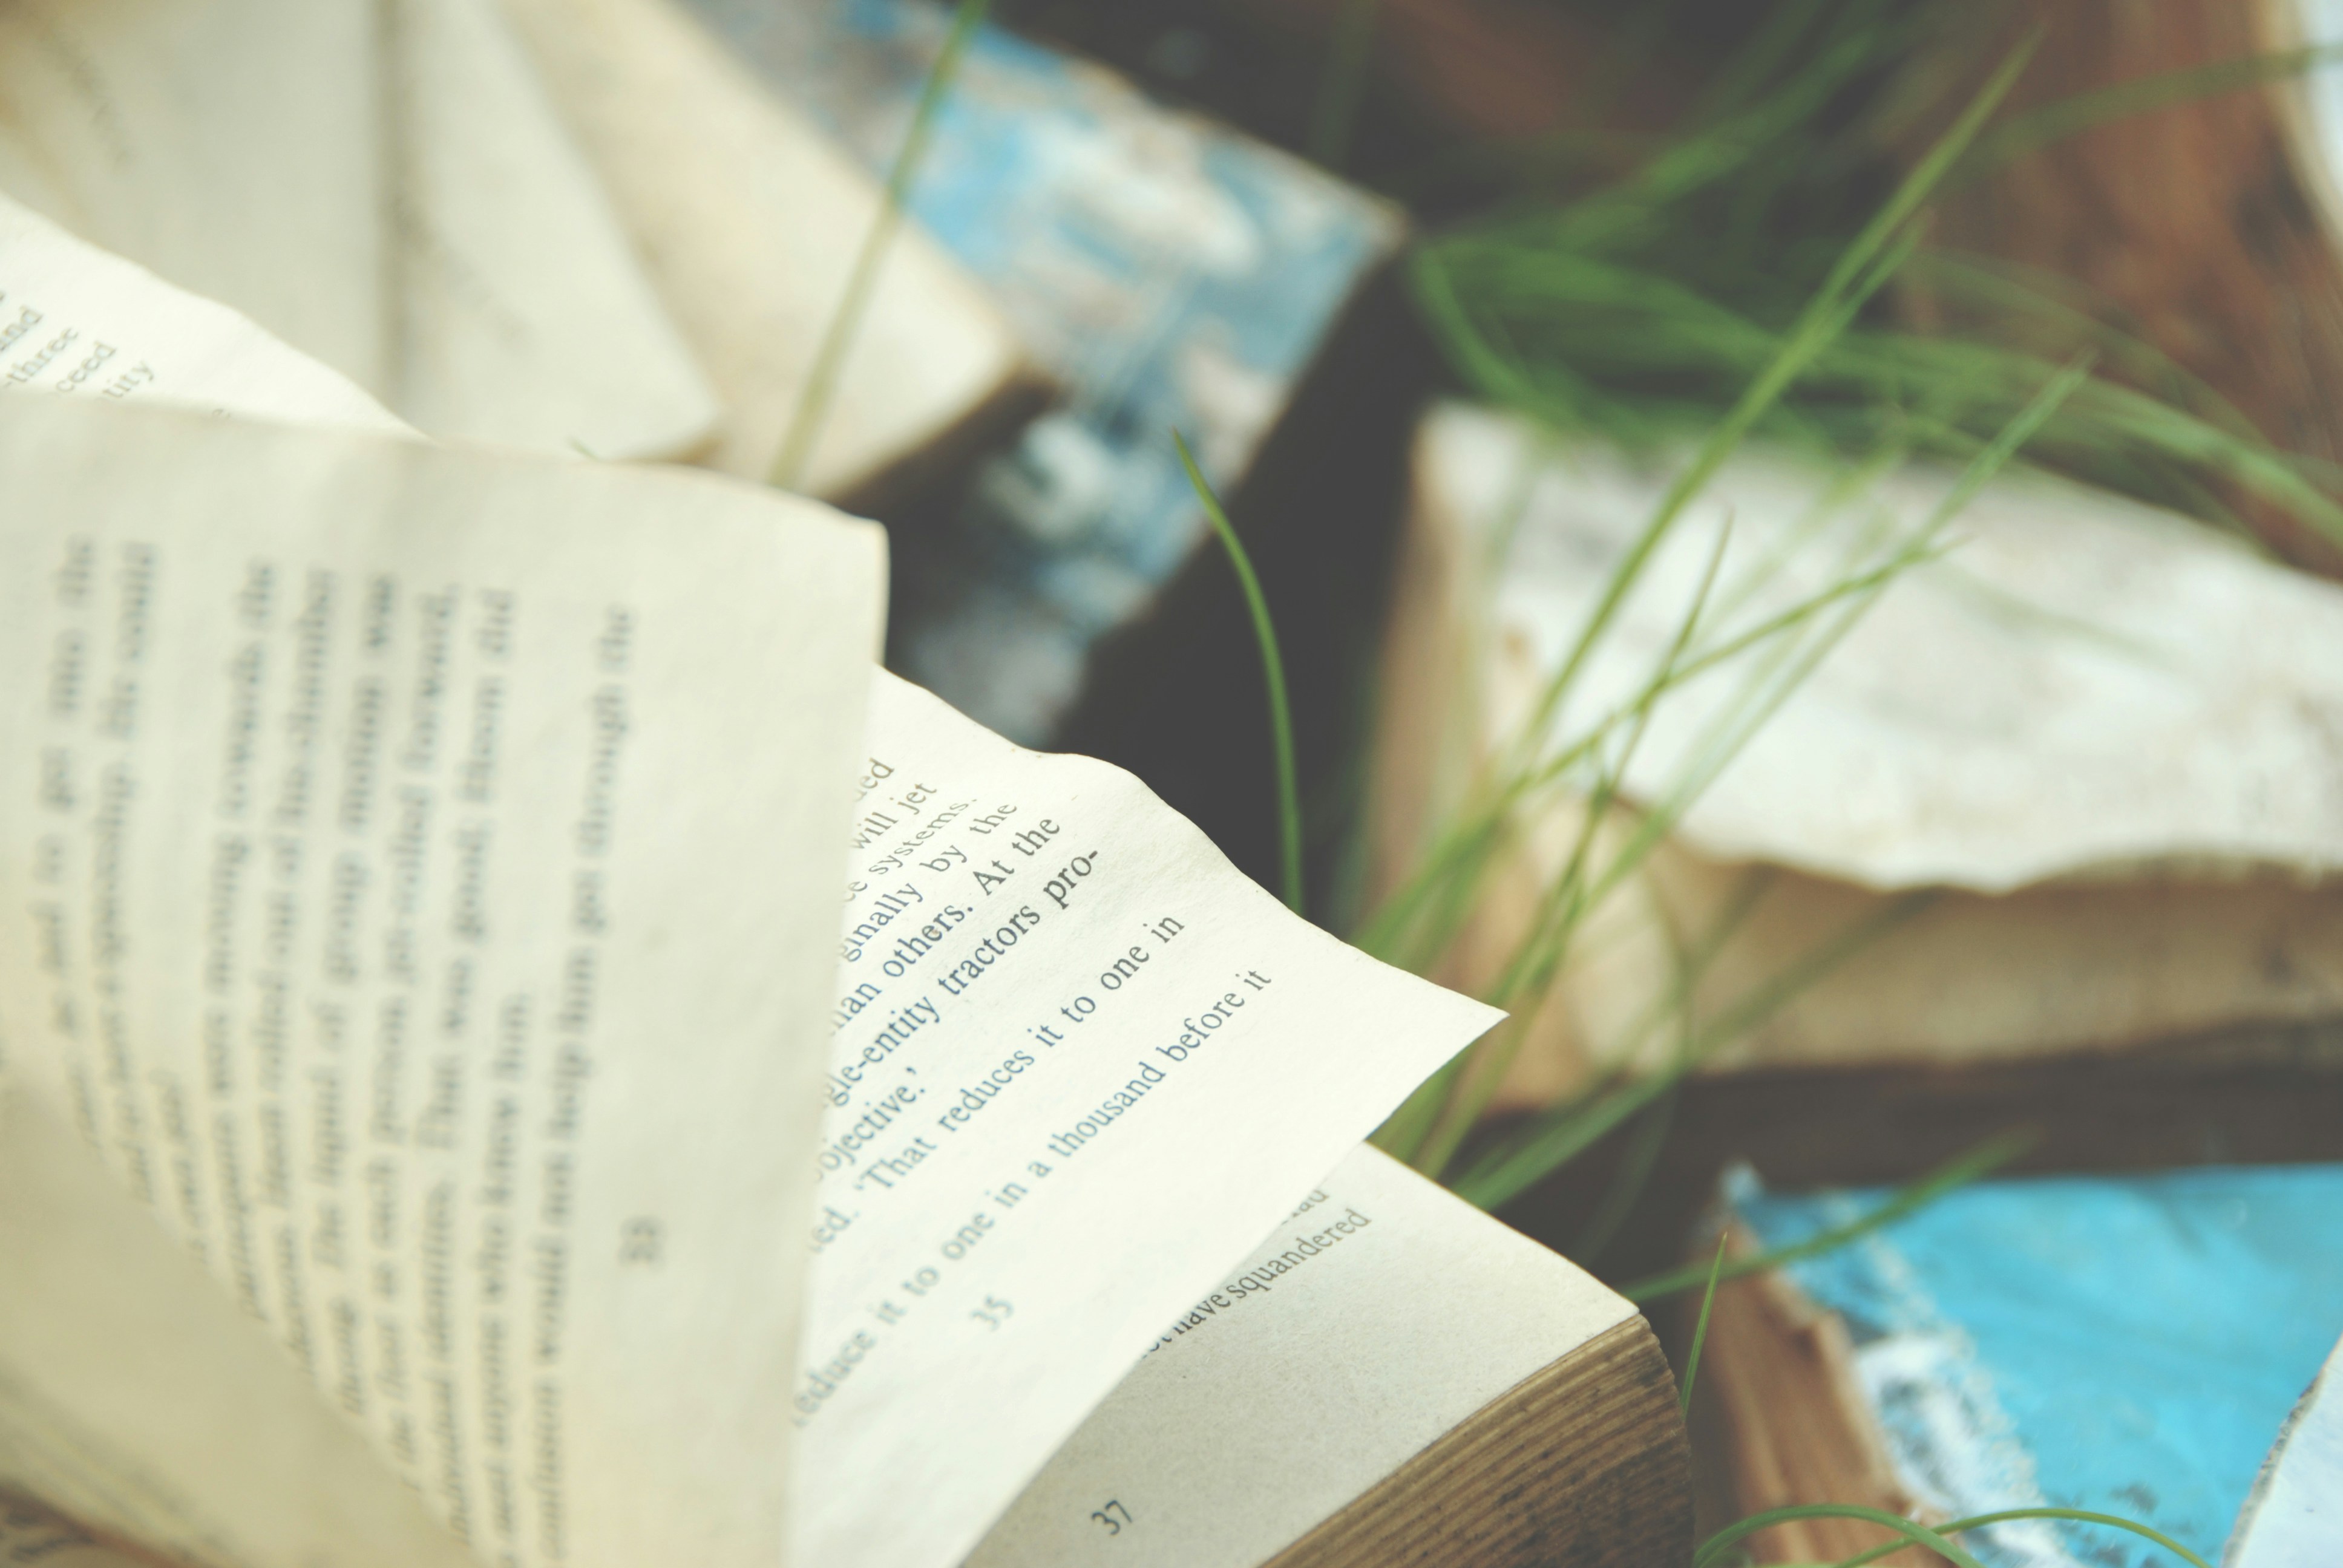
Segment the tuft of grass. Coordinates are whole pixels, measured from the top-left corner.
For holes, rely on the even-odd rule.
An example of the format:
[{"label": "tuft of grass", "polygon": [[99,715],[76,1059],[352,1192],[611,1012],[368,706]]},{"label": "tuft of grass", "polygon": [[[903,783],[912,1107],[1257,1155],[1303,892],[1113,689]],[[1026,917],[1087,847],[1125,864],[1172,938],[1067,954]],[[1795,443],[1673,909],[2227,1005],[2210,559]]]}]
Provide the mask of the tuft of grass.
[{"label": "tuft of grass", "polygon": [[1250,559],[1215,491],[1202,473],[1182,435],[1174,430],[1172,436],[1183,467],[1215,535],[1228,555],[1242,591],[1262,657],[1269,704],[1280,829],[1282,895],[1285,903],[1297,915],[1305,914],[1302,825],[1292,723],[1283,663],[1267,600]]},{"label": "tuft of grass", "polygon": [[926,155],[937,116],[949,95],[970,39],[990,11],[992,0],[960,0],[950,31],[923,83],[905,138],[890,166],[880,205],[852,263],[839,305],[832,310],[769,477],[773,487],[799,490],[828,417],[850,353],[869,309],[887,252],[900,228],[911,187]]},{"label": "tuft of grass", "polygon": [[[1745,388],[1798,332],[1798,312],[1862,228],[1897,110],[1881,86],[1943,25],[1941,10],[1885,0],[1785,0],[1678,135],[1619,179],[1565,200],[1544,194],[1556,176],[1534,152],[1515,155],[1522,199],[1422,246],[1412,280],[1453,366],[1477,392],[1561,428],[1646,448],[1729,417]],[[1870,452],[1892,431],[1926,454],[1962,461],[2011,416],[2057,363],[2087,347],[2127,376],[2161,357],[2075,306],[2075,286],[2014,277],[1977,258],[1912,249],[1889,270],[1916,282],[1957,278],[1976,329],[1954,337],[1908,330],[1865,300],[1754,427],[1769,437],[1841,457]],[[2097,377],[2041,432],[2035,456],[2081,477],[2227,527],[2235,524],[2226,496],[2242,496],[2343,540],[2343,487],[2325,467],[2285,455],[2196,387],[2176,399]],[[2343,50],[2309,49],[2242,57],[2130,82],[2009,117],[1965,146],[1941,182],[1953,185],[2080,130],[2177,103],[2266,83],[2343,57]]]},{"label": "tuft of grass", "polygon": [[[2226,497],[2242,494],[2343,538],[2333,475],[2270,448],[2245,420],[2145,344],[2101,323],[2080,291],[1984,260],[1919,249],[1928,202],[1946,186],[2091,125],[2308,69],[2330,52],[2297,50],[2178,72],[1996,121],[2039,39],[2038,29],[2000,60],[1923,158],[1875,201],[1886,82],[1943,18],[1896,0],[1783,0],[1738,59],[1712,84],[1685,130],[1619,179],[1559,200],[1525,183],[1518,201],[1421,245],[1408,279],[1435,337],[1470,387],[1557,432],[1645,448],[1698,432],[1693,455],[1612,574],[1520,730],[1429,842],[1413,873],[1359,925],[1360,945],[1403,966],[1428,970],[1454,944],[1492,867],[1518,851],[1523,824],[1561,809],[1582,810],[1582,830],[1485,999],[1528,1014],[1558,980],[1584,923],[1674,827],[1698,794],[1894,577],[1940,552],[1943,524],[2020,450],[2086,477],[2233,527]],[[1644,692],[1574,735],[1555,732],[1569,695],[1684,511],[1745,439],[1758,435],[1865,468],[1926,455],[1966,464],[1956,496],[1928,529],[1846,565],[1840,580],[1730,641],[1705,635],[1714,569]],[[1726,1038],[1713,1025],[1679,1031],[1703,1044],[1654,1081],[1611,1081],[1483,1151],[1456,1186],[1480,1201],[1506,1201],[1666,1093],[1686,1066]],[[1518,1018],[1435,1075],[1378,1133],[1377,1142],[1430,1173],[1446,1173],[1472,1135],[1528,1027]],[[1745,674],[1740,698],[1661,797],[1626,810],[1620,782],[1655,706],[1689,679],[1728,665]],[[1906,277],[2002,323],[2009,341],[1926,336],[1884,321],[1879,297]],[[1867,942],[1856,940],[1785,973],[1809,982]],[[1589,1229],[1597,1246],[1633,1199],[1634,1159],[1625,1194]]]}]

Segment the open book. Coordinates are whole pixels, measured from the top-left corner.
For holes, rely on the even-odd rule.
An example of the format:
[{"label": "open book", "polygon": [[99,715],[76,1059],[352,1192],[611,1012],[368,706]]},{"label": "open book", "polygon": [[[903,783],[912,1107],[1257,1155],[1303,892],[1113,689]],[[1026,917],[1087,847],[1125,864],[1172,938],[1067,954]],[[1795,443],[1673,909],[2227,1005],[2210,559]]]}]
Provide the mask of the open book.
[{"label": "open book", "polygon": [[1571,1267],[1357,1144],[1403,1094],[1494,1020],[1489,1010],[1379,966],[1284,912],[1129,776],[1093,761],[1026,754],[874,668],[884,558],[879,532],[816,506],[704,475],[437,448],[246,322],[18,210],[0,207],[0,307],[30,323],[0,362],[2,669],[0,909],[0,1485],[151,1558],[220,1568],[439,1563],[1650,1563],[1684,1550],[1690,1525],[1683,1440],[1665,1366],[1633,1308]]},{"label": "open book", "polygon": [[[1559,711],[1556,750],[1637,699],[1705,593],[1704,619],[1684,661],[1747,636],[1744,649],[1669,689],[1617,784],[1638,810],[1691,798],[1624,896],[1603,906],[1516,1059],[1502,1103],[1542,1103],[1578,1091],[1605,1061],[1665,1056],[1654,1000],[1684,986],[1694,1018],[1724,1019],[1770,986],[1784,989],[1702,1063],[1719,1072],[2082,1067],[2109,1053],[2156,1051],[2200,1065],[2303,1060],[2288,1032],[2337,1019],[2343,981],[2343,799],[2320,782],[2343,693],[2343,588],[2249,555],[2181,518],[2036,471],[2011,468],[1960,508],[1940,554],[1895,574],[1875,596],[1844,589],[1927,531],[1956,476],[1917,462],[1855,475],[1758,445],[1725,464],[1654,555]],[[1391,638],[1376,765],[1376,879],[1390,886],[1416,863],[1429,833],[1528,719],[1684,458],[1641,457],[1594,442],[1555,442],[1497,412],[1452,404],[1426,417]],[[1452,961],[1465,984],[1499,973],[1578,840],[1578,800],[1523,811],[1519,850],[1489,879]],[[1801,641],[1755,632],[1835,591]],[[1852,940],[1860,962],[1827,960]],[[1735,725],[1765,720],[1740,746]]]},{"label": "open book", "polygon": [[[617,459],[700,457],[723,470],[759,478],[772,467],[882,195],[876,181],[752,81],[668,0],[96,0],[0,11],[0,191],[79,235],[251,317],[287,343],[341,372],[431,436]],[[865,499],[910,488],[979,437],[1030,415],[1040,387],[1011,329],[973,281],[917,231],[899,234],[875,286],[879,317],[840,367],[832,408],[799,480],[809,494]]]}]

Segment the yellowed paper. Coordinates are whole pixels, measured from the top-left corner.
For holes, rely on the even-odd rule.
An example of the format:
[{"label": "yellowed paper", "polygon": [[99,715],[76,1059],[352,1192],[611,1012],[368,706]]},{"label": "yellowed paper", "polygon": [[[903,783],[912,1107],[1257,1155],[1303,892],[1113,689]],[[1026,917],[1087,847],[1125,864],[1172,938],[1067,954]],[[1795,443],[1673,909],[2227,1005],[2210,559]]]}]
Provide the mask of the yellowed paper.
[{"label": "yellowed paper", "polygon": [[[1949,557],[1902,575],[1694,807],[1680,833],[1719,859],[1766,860],[1879,889],[1946,885],[1994,893],[2060,877],[2271,869],[2304,879],[2343,870],[2343,798],[2324,787],[2343,713],[2343,588],[2268,563],[2180,518],[2044,475],[2019,471],[1991,484],[1951,525]],[[1755,451],[1729,464],[1671,535],[1560,726],[1568,733],[1633,693],[1676,632],[1725,518],[1734,519],[1711,635],[1726,638],[1826,585],[1863,539],[1910,536],[1945,498],[1952,475],[1915,464],[1834,499],[1835,473]],[[1672,473],[1586,445],[1544,460],[1523,508],[1493,608],[1502,639],[1530,673],[1554,668],[1614,561],[1650,516]],[[1497,417],[1455,409],[1436,416],[1423,449],[1457,523],[1485,541],[1497,538],[1526,436]],[[1734,685],[1729,670],[1672,693],[1629,769],[1633,793],[1657,799]]]},{"label": "yellowed paper", "polygon": [[782,1548],[789,1384],[805,1255],[772,1241],[807,1211],[836,873],[878,616],[879,537],[815,509],[708,478],[446,453],[418,445],[21,399],[0,423],[0,548],[25,567],[0,584],[0,667],[26,673],[0,702],[0,754],[18,759],[0,809],[0,896],[15,931],[0,947],[0,1022],[14,1081],[78,1132],[458,1533],[488,1556],[522,1563],[770,1563]]},{"label": "yellowed paper", "polygon": [[[656,285],[728,406],[727,430],[710,462],[726,471],[762,480],[775,464],[880,196],[875,183],[795,113],[771,96],[670,0],[506,0],[564,113],[640,248]],[[1006,323],[976,286],[914,226],[906,226],[894,238],[800,489],[828,497],[861,491],[967,420],[1022,373],[1022,356]]]},{"label": "yellowed paper", "polygon": [[1633,1306],[1550,1251],[1508,1229],[1370,1147],[1345,1159],[1255,1252],[1182,1312],[1032,1483],[970,1560],[970,1568],[1257,1568],[1507,1391],[1634,1314]]},{"label": "yellowed paper", "polygon": [[[1574,964],[1521,1058],[1506,1103],[1550,1100],[1621,1050],[1665,1055],[1674,1029],[1650,1027],[1683,951],[1737,918],[1694,993],[1694,1016],[1715,1019],[1839,941],[1876,932],[1855,960],[1805,984],[1715,1060],[1721,1064],[1953,1061],[2113,1047],[2343,1011],[2335,876],[2343,863],[2343,797],[2325,789],[2343,709],[2343,590],[2264,562],[2177,518],[2033,473],[1991,484],[1949,527],[1949,554],[1897,578],[1698,797],[1658,856],[1581,934]],[[1453,725],[1448,753],[1491,758],[1531,710],[1614,563],[1651,516],[1673,472],[1590,444],[1548,445],[1501,416],[1451,407],[1428,419],[1421,437],[1408,592],[1396,626],[1379,779],[1378,853],[1387,882],[1462,790],[1423,761],[1433,727]],[[1733,528],[1694,652],[1774,615],[1920,529],[1946,495],[1950,476],[1918,465],[1872,476],[1822,470],[1762,448],[1735,458],[1684,515],[1566,705],[1555,733],[1568,739],[1628,701],[1666,657],[1728,516]],[[1486,980],[1505,963],[1540,890],[1571,855],[1578,818],[1567,806],[1523,827],[1523,849],[1493,880],[1456,956],[1461,980]],[[1627,768],[1626,792],[1645,803],[1667,797],[1745,688],[1755,653],[1667,694]],[[1942,889],[1925,912],[1899,919],[1896,894]],[[1765,874],[1762,898],[1744,897],[1753,869]]]},{"label": "yellowed paper", "polygon": [[377,394],[390,386],[392,311],[386,265],[385,121],[374,0],[21,0],[0,10],[0,189],[97,245],[150,268],[176,285],[224,303]]},{"label": "yellowed paper", "polygon": [[0,196],[0,392],[57,396],[85,403],[155,403],[213,413],[389,431],[405,428],[396,417],[344,377],[296,353],[232,310],[169,285],[145,269],[87,243]]},{"label": "yellowed paper", "polygon": [[1497,1020],[1493,1010],[1380,965],[1289,914],[1131,776],[1095,760],[1025,753],[902,681],[880,678],[837,977],[830,1111],[823,1131],[806,1361],[791,1406],[806,1437],[799,1468],[799,1559],[809,1563],[946,1567],[961,1557],[1172,1316],[1205,1291],[1423,1079]]},{"label": "yellowed paper", "polygon": [[212,1285],[197,1264],[125,1195],[77,1138],[20,1094],[0,1093],[0,1484],[62,1509],[81,1524],[172,1560],[218,1568],[458,1568],[470,1558],[377,1456],[356,1426],[329,1406],[264,1330]]},{"label": "yellowed paper", "polygon": [[597,178],[569,138],[497,0],[386,0],[397,140],[392,212],[400,311],[397,405],[406,417],[429,434],[621,460],[688,457],[713,438],[721,409],[647,277]]}]

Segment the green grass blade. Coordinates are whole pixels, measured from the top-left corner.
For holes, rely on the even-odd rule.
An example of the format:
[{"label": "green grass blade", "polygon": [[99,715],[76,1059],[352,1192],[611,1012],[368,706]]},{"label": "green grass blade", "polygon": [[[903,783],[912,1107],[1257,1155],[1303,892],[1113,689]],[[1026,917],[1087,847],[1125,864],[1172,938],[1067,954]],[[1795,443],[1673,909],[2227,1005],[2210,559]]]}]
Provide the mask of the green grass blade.
[{"label": "green grass blade", "polygon": [[869,309],[885,256],[902,221],[910,190],[923,160],[938,114],[950,91],[970,38],[990,10],[991,0],[960,0],[949,33],[923,84],[905,139],[891,165],[880,204],[851,266],[840,301],[830,317],[769,476],[769,484],[787,490],[799,489],[825,425],[849,355]]},{"label": "green grass blade", "polygon": [[2327,45],[2244,55],[2137,77],[2073,95],[2014,116],[1979,142],[1956,172],[1956,178],[1971,178],[2078,133],[2137,115],[2211,98],[2282,79],[2343,60],[2343,45]]},{"label": "green grass blade", "polygon": [[1267,689],[1275,766],[1283,900],[1297,915],[1304,912],[1305,896],[1302,864],[1302,826],[1293,732],[1284,668],[1267,601],[1250,558],[1210,483],[1204,477],[1183,437],[1174,430],[1172,437],[1192,487],[1239,579],[1261,651]]},{"label": "green grass blade", "polygon": [[1674,1123],[1677,1095],[1672,1091],[1655,1100],[1644,1111],[1609,1187],[1566,1255],[1582,1267],[1591,1270],[1624,1226],[1635,1204],[1648,1188]]},{"label": "green grass blade", "polygon": [[[1773,1249],[1734,1261],[1727,1269],[1725,1278],[1735,1279],[1828,1252],[1916,1212],[1950,1192],[1976,1181],[2025,1153],[2038,1141],[2038,1134],[2020,1131],[1997,1134],[1937,1168],[1860,1219],[1828,1230],[1801,1242]],[[1699,1265],[1690,1265],[1622,1287],[1619,1293],[1640,1304],[1697,1285],[1703,1277]]]},{"label": "green grass blade", "polygon": [[1958,1568],[1983,1568],[1975,1557],[1946,1538],[1946,1534],[1885,1511],[1853,1504],[1812,1504],[1775,1509],[1745,1518],[1710,1537],[1694,1551],[1694,1568],[1717,1568],[1726,1550],[1750,1535],[1776,1524],[1808,1519],[1852,1519],[1875,1523],[1903,1537],[1890,1550],[1910,1543],[1925,1546]]},{"label": "green grass blade", "polygon": [[1701,1356],[1725,1262],[1730,1233],[1729,1228],[1720,1231],[1694,1332],[1687,1355],[1685,1371],[1680,1389],[1680,1416],[1688,1420]]},{"label": "green grass blade", "polygon": [[[1936,1527],[1939,1533],[1948,1536],[2003,1523],[2036,1519],[2096,1524],[2133,1533],[2161,1546],[2195,1568],[2212,1568],[2207,1561],[2184,1545],[2150,1526],[2113,1515],[2068,1508],[2039,1507],[2015,1509],[1955,1520]],[[1782,1564],[1778,1568],[1860,1568],[1895,1552],[1903,1550],[1907,1542],[1895,1540],[1835,1563]]]},{"label": "green grass blade", "polygon": [[1671,1088],[1717,1046],[1752,1029],[1809,986],[1904,924],[1929,905],[1934,895],[1923,892],[1903,898],[1886,910],[1853,921],[1726,1010],[1715,1023],[1705,1026],[1682,1060],[1664,1073],[1654,1074],[1544,1113],[1526,1129],[1487,1151],[1452,1185],[1458,1195],[1483,1209],[1497,1209],[1537,1184]]},{"label": "green grass blade", "polygon": [[1313,107],[1308,149],[1311,158],[1330,169],[1340,173],[1345,165],[1371,75],[1381,0],[1348,0],[1336,28],[1327,68]]}]

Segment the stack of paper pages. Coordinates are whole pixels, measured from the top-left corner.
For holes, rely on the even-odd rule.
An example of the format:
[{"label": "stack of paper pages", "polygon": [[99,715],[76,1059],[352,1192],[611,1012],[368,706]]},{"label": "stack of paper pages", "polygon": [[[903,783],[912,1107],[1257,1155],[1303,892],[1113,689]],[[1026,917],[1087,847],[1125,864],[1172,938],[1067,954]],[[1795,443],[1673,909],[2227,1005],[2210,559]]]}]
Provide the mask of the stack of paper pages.
[{"label": "stack of paper pages", "polygon": [[[1648,1023],[1674,994],[1697,1030],[1771,992],[1777,1002],[1703,1059],[1714,1067],[1956,1066],[2172,1045],[2203,1057],[2299,1055],[2298,1031],[2343,1018],[2343,589],[2285,568],[2184,519],[2031,471],[2010,470],[1938,525],[1956,476],[1922,464],[1827,467],[1780,450],[1751,449],[1731,460],[1676,521],[1572,683],[1551,734],[1557,750],[1634,704],[1664,668],[1690,674],[1658,696],[1637,745],[1611,733],[1625,801],[1676,811],[1664,843],[1592,920],[1506,1090],[1513,1104],[1545,1102],[1618,1060],[1661,1060],[1685,1031]],[[1376,780],[1379,879],[1394,884],[1529,718],[1686,458],[1638,459],[1593,442],[1554,442],[1499,414],[1453,406],[1423,427],[1410,540],[1388,657]],[[1517,847],[1485,889],[1452,961],[1470,986],[1498,972],[1577,839],[1581,812],[1568,797],[1516,820]],[[1878,570],[1916,544],[1925,552],[1897,573]]]},{"label": "stack of paper pages", "polygon": [[[667,0],[97,0],[10,8],[0,23],[0,191],[180,286],[226,304],[349,378],[428,434],[608,458],[703,458],[728,471],[762,479],[780,454],[881,195],[870,176],[743,73]],[[974,284],[916,230],[898,233],[880,276],[868,332],[844,362],[799,487],[832,498],[881,497],[1031,406],[1036,381],[1012,332]]]}]

